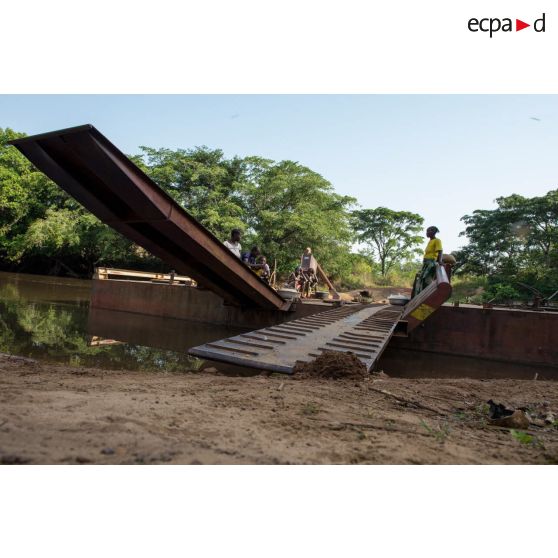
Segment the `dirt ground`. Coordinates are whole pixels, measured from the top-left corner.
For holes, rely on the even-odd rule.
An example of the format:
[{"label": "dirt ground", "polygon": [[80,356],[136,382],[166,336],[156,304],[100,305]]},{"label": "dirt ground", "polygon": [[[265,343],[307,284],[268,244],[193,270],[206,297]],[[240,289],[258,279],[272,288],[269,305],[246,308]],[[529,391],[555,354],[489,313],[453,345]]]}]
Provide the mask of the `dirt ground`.
[{"label": "dirt ground", "polygon": [[[300,378],[262,374],[248,377],[212,371],[173,373],[110,371],[49,365],[0,354],[0,464],[153,464],[157,463],[202,464],[486,464],[498,463],[531,464],[558,463],[558,421],[558,384],[533,380],[484,380],[396,379],[378,373],[364,380]],[[533,422],[527,432],[488,425],[488,399],[513,408],[525,407]]]}]

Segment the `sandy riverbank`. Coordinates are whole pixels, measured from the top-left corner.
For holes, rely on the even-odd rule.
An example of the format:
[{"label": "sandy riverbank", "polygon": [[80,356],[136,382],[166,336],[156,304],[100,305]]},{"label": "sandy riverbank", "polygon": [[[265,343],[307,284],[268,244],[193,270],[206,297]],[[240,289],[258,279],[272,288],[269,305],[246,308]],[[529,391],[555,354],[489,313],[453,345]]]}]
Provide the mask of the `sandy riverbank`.
[{"label": "sandy riverbank", "polygon": [[482,380],[398,379],[375,375],[366,381],[299,379],[276,375],[234,376],[214,372],[152,373],[102,370],[51,365],[0,354],[0,462],[41,464],[78,463],[285,464],[361,463],[382,464],[446,463],[451,464],[512,463],[558,463],[558,425],[532,424],[526,436],[487,425],[486,401],[492,399],[512,407],[527,407],[534,415],[551,412],[558,418],[558,385],[554,382],[510,380]]}]

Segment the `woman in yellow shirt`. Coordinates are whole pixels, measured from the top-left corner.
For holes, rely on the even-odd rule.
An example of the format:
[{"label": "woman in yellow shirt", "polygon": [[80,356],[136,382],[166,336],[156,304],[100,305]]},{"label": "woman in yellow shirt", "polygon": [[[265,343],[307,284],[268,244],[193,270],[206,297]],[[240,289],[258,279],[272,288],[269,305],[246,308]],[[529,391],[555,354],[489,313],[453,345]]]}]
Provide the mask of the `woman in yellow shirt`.
[{"label": "woman in yellow shirt", "polygon": [[423,259],[423,265],[421,270],[416,277],[412,295],[413,297],[429,285],[435,277],[436,271],[436,263],[442,265],[442,243],[440,239],[436,238],[436,234],[440,231],[436,226],[429,226],[426,231],[426,236],[430,239],[426,247]]}]

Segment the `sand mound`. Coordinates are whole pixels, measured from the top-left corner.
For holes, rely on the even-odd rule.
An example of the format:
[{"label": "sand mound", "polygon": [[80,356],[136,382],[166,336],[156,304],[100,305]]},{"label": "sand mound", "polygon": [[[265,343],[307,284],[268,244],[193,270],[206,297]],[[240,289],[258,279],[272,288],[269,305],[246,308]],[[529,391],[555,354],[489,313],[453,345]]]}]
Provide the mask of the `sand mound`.
[{"label": "sand mound", "polygon": [[298,363],[294,370],[295,377],[309,377],[339,379],[362,379],[369,376],[364,364],[352,353],[343,353],[331,351],[325,351],[313,361],[308,363]]}]

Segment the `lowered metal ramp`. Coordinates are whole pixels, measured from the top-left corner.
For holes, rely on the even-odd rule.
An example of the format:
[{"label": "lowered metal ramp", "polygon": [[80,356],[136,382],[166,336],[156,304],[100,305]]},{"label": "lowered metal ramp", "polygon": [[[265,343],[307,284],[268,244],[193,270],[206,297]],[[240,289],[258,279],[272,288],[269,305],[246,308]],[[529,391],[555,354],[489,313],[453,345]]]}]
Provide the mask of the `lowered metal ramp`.
[{"label": "lowered metal ramp", "polygon": [[38,168],[102,221],[164,261],[179,274],[194,278],[202,287],[212,290],[228,302],[238,305],[265,309],[288,310],[290,303],[281,298],[274,290],[264,283],[214,236],[200,224],[97,130],[91,124],[24,138],[10,142]]},{"label": "lowered metal ramp", "polygon": [[378,359],[391,337],[402,312],[402,308],[382,305],[348,305],[277,325],[194,347],[189,350],[189,354],[207,359],[238,365],[277,372],[292,373],[297,362],[307,362],[313,360],[323,351],[352,352],[370,370]]}]

